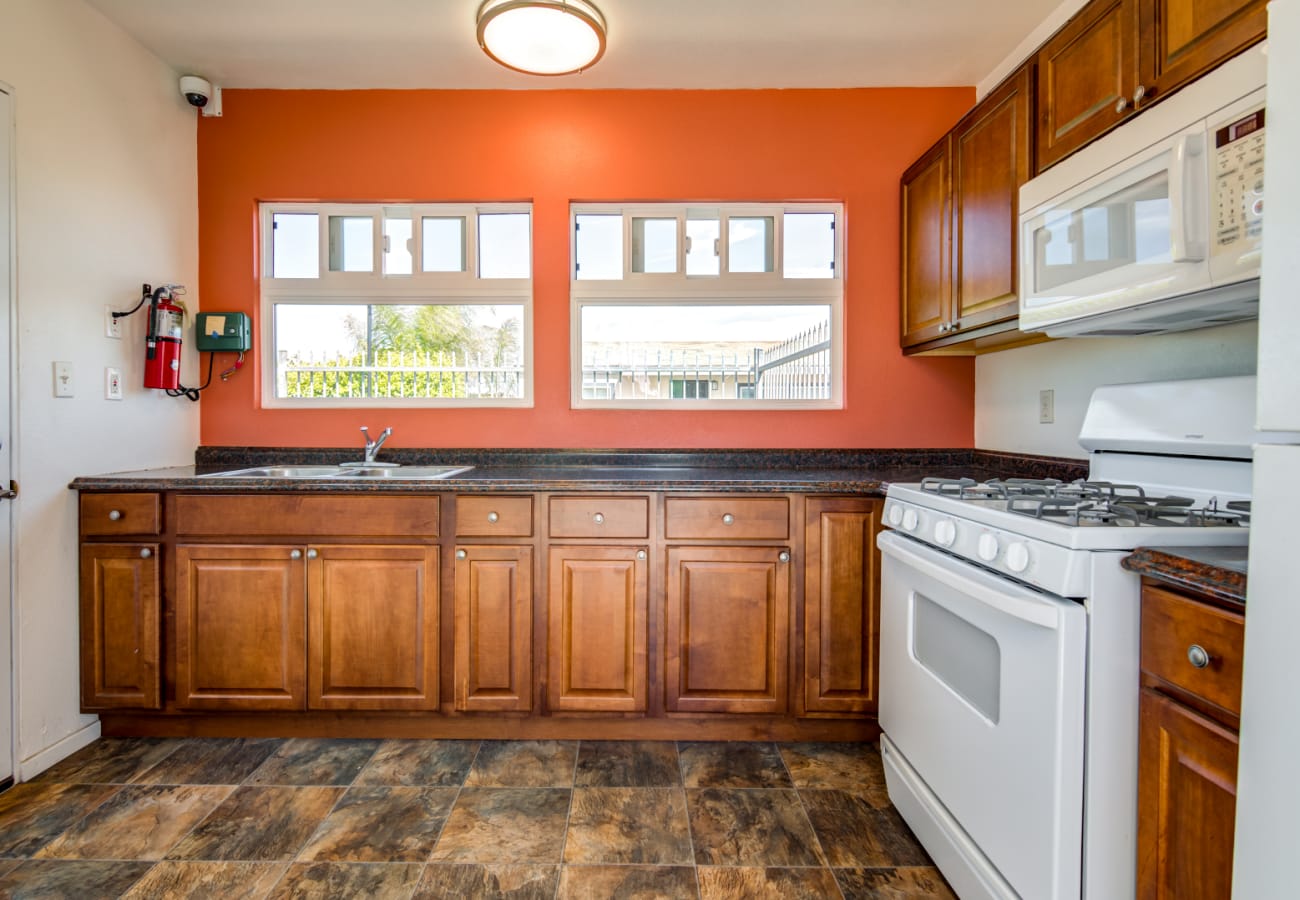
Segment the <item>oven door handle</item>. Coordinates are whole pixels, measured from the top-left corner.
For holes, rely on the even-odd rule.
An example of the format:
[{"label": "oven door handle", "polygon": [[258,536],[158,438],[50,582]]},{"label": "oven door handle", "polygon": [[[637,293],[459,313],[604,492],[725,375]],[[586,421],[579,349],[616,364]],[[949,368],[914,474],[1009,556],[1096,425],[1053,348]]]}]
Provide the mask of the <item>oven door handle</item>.
[{"label": "oven door handle", "polygon": [[999,576],[991,575],[971,564],[939,553],[889,531],[884,531],[878,538],[878,545],[882,553],[915,570],[984,605],[1027,623],[1056,631],[1062,626],[1061,603],[1067,602],[1046,597]]}]

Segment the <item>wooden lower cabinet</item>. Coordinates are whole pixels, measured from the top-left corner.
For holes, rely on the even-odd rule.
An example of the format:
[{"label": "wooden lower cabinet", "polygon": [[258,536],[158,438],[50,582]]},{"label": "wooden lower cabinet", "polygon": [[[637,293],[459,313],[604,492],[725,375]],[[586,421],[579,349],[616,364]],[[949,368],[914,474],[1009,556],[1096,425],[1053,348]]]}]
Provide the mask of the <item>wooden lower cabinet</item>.
[{"label": "wooden lower cabinet", "polygon": [[308,707],[315,709],[437,709],[439,704],[438,680],[439,606],[437,546],[344,546],[320,545],[307,550]]},{"label": "wooden lower cabinet", "polygon": [[804,623],[801,713],[863,714],[876,712],[878,701],[879,563],[875,540],[881,526],[881,501],[864,498],[810,498],[806,504]]},{"label": "wooden lower cabinet", "polygon": [[130,708],[158,709],[161,705],[160,636],[161,595],[159,545],[153,542],[125,544],[82,544],[80,554],[81,690],[83,707],[89,709]]},{"label": "wooden lower cabinet", "polygon": [[455,709],[463,711],[527,711],[532,708],[533,662],[532,546],[465,546],[456,548],[455,575],[454,653]]},{"label": "wooden lower cabinet", "polygon": [[305,705],[305,553],[295,546],[180,545],[176,548],[176,704],[183,709],[268,710],[302,710]]},{"label": "wooden lower cabinet", "polygon": [[549,548],[547,698],[551,711],[623,712],[644,712],[647,704],[647,549],[643,547],[554,547]]},{"label": "wooden lower cabinet", "polygon": [[773,547],[674,547],[667,549],[665,687],[666,707],[669,711],[780,714],[786,712],[790,581],[789,551]]}]

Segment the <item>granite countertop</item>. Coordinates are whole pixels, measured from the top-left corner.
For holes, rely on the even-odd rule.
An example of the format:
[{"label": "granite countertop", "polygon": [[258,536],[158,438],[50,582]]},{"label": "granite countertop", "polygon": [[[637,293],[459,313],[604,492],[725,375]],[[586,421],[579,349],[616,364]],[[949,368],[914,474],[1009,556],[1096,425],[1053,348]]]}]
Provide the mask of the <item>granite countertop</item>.
[{"label": "granite countertop", "polygon": [[1240,606],[1244,606],[1247,586],[1247,546],[1226,546],[1222,547],[1170,547],[1158,549],[1140,548],[1123,560],[1122,565],[1129,570],[1186,589],[1198,592]]}]

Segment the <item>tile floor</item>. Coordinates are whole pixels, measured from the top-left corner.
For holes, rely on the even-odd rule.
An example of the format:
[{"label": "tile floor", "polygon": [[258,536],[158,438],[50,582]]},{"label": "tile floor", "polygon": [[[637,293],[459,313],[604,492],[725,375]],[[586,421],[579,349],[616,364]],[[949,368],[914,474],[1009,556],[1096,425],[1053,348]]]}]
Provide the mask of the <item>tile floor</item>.
[{"label": "tile floor", "polygon": [[887,800],[877,748],[864,744],[206,739],[103,739],[0,797],[0,897],[260,898],[317,897],[417,898],[465,897],[570,898],[953,898],[953,894]]}]

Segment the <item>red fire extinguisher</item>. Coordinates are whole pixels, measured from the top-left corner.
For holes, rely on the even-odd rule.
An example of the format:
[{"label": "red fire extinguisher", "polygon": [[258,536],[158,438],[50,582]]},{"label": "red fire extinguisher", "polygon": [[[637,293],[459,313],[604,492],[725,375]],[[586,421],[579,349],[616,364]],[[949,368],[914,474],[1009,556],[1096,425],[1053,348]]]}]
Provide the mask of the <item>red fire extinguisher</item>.
[{"label": "red fire extinguisher", "polygon": [[163,285],[155,290],[150,296],[149,320],[146,341],[146,357],[144,375],[144,387],[171,391],[180,388],[180,359],[183,329],[183,309],[173,303],[173,285]]}]

